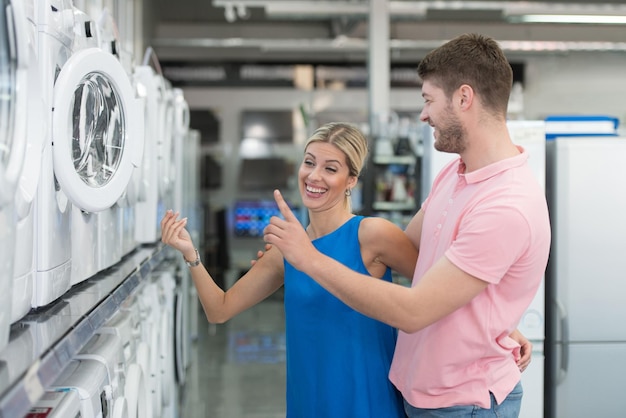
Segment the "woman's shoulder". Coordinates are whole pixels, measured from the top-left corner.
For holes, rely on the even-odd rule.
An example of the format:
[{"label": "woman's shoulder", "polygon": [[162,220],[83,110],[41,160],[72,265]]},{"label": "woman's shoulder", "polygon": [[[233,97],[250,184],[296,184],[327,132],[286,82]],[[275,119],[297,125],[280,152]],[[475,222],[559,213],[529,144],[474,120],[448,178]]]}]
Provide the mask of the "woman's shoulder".
[{"label": "woman's shoulder", "polygon": [[364,239],[379,239],[385,236],[394,235],[398,233],[403,233],[401,228],[392,222],[385,218],[372,216],[373,217],[363,217],[359,226],[359,236],[363,242]]}]

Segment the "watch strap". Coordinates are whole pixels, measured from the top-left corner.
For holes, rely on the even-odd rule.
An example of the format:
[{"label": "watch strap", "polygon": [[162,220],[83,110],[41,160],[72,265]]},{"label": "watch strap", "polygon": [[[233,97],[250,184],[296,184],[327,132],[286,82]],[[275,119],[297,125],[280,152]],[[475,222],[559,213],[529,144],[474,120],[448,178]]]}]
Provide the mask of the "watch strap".
[{"label": "watch strap", "polygon": [[189,261],[183,257],[184,260],[188,267],[194,267],[198,266],[201,262],[199,252],[197,248],[195,250],[196,255],[196,259],[193,261]]}]

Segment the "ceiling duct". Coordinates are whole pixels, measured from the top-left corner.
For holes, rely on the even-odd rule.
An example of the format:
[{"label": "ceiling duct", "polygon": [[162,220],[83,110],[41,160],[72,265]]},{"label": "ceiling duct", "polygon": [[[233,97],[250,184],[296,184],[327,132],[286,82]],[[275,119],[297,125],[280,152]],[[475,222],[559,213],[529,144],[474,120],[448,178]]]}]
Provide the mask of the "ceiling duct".
[{"label": "ceiling duct", "polygon": [[[542,23],[566,23],[619,24],[624,23],[618,17],[626,16],[626,5],[614,3],[564,3],[521,1],[485,1],[434,0],[430,1],[388,1],[390,19],[400,19],[490,21],[497,20],[518,23],[532,21],[532,17],[526,18],[525,16],[542,16]],[[338,17],[367,18],[369,11],[368,1],[322,1],[310,0],[306,1],[294,0],[213,0],[213,5],[229,11],[236,7],[244,8],[248,7],[263,8],[267,17],[277,19],[329,19]],[[592,16],[596,18],[585,20],[583,16]],[[604,22],[598,17],[607,17]],[[566,16],[574,16],[569,21]]]}]

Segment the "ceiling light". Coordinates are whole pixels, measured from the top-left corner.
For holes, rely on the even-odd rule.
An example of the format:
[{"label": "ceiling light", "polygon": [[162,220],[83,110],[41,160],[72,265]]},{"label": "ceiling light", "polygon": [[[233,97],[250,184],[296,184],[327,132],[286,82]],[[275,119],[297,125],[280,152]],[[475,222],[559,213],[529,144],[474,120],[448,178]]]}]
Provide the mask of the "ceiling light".
[{"label": "ceiling light", "polygon": [[516,23],[552,23],[575,24],[614,24],[612,25],[626,24],[626,16],[610,15],[562,15],[540,14],[530,14],[524,15],[510,17],[509,21]]}]

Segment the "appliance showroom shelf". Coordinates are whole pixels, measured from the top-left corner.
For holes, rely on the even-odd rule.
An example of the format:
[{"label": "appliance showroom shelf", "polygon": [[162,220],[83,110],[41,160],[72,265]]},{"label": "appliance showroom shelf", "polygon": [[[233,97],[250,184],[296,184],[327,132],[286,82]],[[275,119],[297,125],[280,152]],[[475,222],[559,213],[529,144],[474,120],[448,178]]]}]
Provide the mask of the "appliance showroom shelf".
[{"label": "appliance showroom shelf", "polygon": [[166,258],[169,248],[159,244],[149,246],[141,246],[136,249],[115,266],[77,285],[56,301],[46,307],[30,313],[18,322],[12,325],[9,344],[0,354],[0,418],[12,418],[25,416],[33,405],[53,383],[61,373],[66,364],[74,357],[96,332],[118,309],[148,275]]}]

